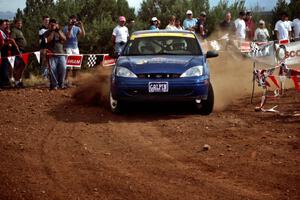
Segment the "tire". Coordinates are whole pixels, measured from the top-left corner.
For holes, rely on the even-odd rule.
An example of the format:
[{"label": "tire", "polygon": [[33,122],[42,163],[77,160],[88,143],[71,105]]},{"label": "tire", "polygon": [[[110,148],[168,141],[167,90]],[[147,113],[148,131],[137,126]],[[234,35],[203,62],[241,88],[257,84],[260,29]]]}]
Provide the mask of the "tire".
[{"label": "tire", "polygon": [[208,95],[206,100],[202,100],[200,104],[198,103],[196,103],[196,107],[198,111],[201,115],[208,115],[212,113],[214,105],[214,93],[213,88],[211,84],[212,83],[209,83],[208,90]]},{"label": "tire", "polygon": [[109,99],[109,103],[111,111],[111,112],[116,113],[116,114],[121,113],[122,109],[122,102],[118,100],[113,98],[112,94],[110,91]]}]

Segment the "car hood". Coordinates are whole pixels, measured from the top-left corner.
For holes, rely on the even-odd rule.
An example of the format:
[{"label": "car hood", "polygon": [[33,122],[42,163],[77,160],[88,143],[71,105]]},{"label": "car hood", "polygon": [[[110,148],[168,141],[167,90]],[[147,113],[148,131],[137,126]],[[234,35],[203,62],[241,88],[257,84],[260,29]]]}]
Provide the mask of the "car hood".
[{"label": "car hood", "polygon": [[203,56],[180,56],[168,55],[165,55],[161,56],[142,56],[144,57],[138,56],[120,56],[117,62],[117,66],[120,66],[125,67],[132,71],[132,72],[136,74],[153,73],[175,73],[180,74],[184,72],[189,68],[195,66],[204,64],[204,61]]}]

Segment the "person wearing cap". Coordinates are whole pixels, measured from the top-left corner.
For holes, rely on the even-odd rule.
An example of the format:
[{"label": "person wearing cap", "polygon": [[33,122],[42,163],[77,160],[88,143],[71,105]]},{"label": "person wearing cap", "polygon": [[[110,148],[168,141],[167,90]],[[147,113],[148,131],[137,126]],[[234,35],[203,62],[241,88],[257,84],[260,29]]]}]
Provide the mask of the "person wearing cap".
[{"label": "person wearing cap", "polygon": [[274,31],[275,30],[276,32],[277,40],[290,40],[291,36],[291,25],[288,19],[288,14],[285,12],[284,11],[281,15],[281,19],[280,20],[276,22]]},{"label": "person wearing cap", "polygon": [[251,11],[247,11],[245,19],[246,29],[246,36],[247,40],[252,41],[254,36],[255,28],[255,23],[252,17],[252,13]]},{"label": "person wearing cap", "polygon": [[116,55],[120,55],[120,54],[125,46],[128,40],[129,34],[128,28],[125,26],[126,22],[126,18],[124,16],[120,16],[119,19],[119,24],[113,29],[112,38],[112,42],[114,46],[114,51]]},{"label": "person wearing cap", "polygon": [[197,23],[197,19],[195,18],[193,18],[193,12],[190,10],[189,9],[186,13],[186,18],[183,23],[183,28],[186,30],[194,31]]},{"label": "person wearing cap", "polygon": [[169,24],[167,25],[165,29],[168,30],[177,30],[177,27],[175,25],[176,18],[173,14],[172,16],[170,16],[169,20]]},{"label": "person wearing cap", "polygon": [[292,23],[292,30],[293,30],[292,34],[294,39],[299,40],[300,38],[300,10],[297,15],[297,18],[294,19]]},{"label": "person wearing cap", "polygon": [[268,38],[270,38],[268,30],[265,27],[265,22],[262,20],[259,21],[259,26],[255,31],[254,37],[254,41],[261,42],[267,42],[268,40]]},{"label": "person wearing cap", "polygon": [[246,15],[244,11],[240,11],[239,14],[239,18],[234,21],[235,29],[235,35],[237,39],[241,40],[245,40],[246,38],[246,25],[244,20],[245,16]]},{"label": "person wearing cap", "polygon": [[207,37],[207,30],[205,26],[206,24],[205,25],[206,19],[206,12],[202,11],[200,14],[200,15],[196,24],[196,32],[198,32],[201,38],[204,39]]},{"label": "person wearing cap", "polygon": [[158,25],[159,25],[157,17],[152,17],[150,25],[149,30],[159,30]]},{"label": "person wearing cap", "polygon": [[49,30],[44,33],[44,37],[45,37],[47,42],[46,46],[47,48],[47,52],[51,54],[49,56],[48,54],[50,69],[49,68],[50,76],[50,89],[52,90],[56,90],[59,88],[63,89],[66,86],[64,85],[66,70],[66,64],[65,55],[61,55],[61,54],[65,54],[64,47],[63,45],[66,40],[66,37],[64,33],[60,30],[58,22],[54,19],[50,19],[49,24]]}]

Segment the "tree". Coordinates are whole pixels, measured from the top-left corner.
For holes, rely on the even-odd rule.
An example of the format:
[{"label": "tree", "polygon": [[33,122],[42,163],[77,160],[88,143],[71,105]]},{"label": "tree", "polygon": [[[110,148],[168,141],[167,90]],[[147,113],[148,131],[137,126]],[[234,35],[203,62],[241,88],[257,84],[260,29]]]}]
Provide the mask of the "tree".
[{"label": "tree", "polygon": [[286,0],[278,0],[276,4],[276,5],[272,11],[272,24],[276,25],[274,24],[279,20],[281,15],[283,12],[287,12],[289,15],[289,16],[291,15],[291,11],[290,11],[288,3],[287,4]]},{"label": "tree", "polygon": [[289,8],[291,11],[292,16],[290,17],[294,18],[298,17],[300,10],[300,1],[298,0],[291,0],[289,6]]}]

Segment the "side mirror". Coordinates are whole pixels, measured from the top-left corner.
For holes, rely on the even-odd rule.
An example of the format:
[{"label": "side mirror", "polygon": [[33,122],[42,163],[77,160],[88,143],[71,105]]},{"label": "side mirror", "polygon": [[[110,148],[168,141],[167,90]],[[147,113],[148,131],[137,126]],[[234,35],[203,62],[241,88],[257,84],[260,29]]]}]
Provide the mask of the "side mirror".
[{"label": "side mirror", "polygon": [[218,57],[218,55],[219,55],[217,51],[208,51],[206,54],[206,58],[209,58]]}]

